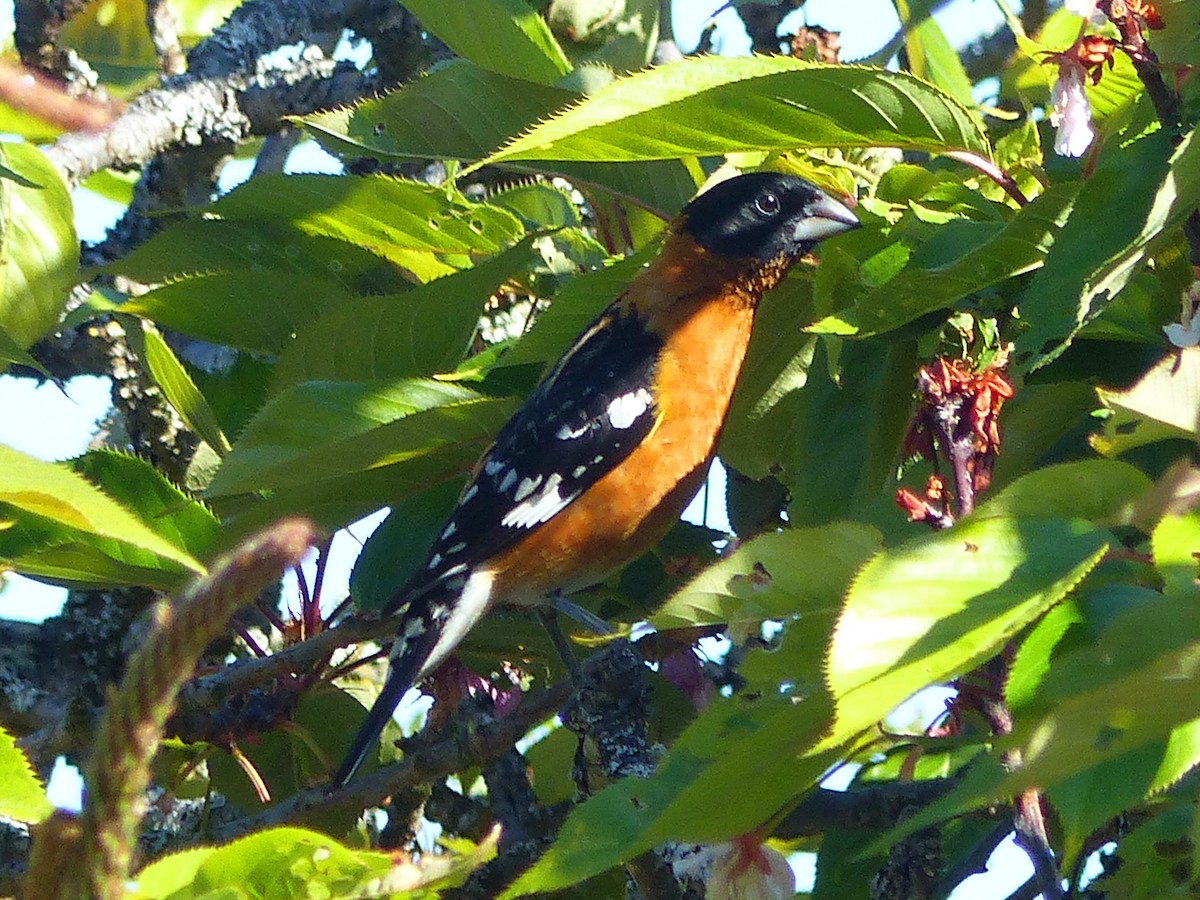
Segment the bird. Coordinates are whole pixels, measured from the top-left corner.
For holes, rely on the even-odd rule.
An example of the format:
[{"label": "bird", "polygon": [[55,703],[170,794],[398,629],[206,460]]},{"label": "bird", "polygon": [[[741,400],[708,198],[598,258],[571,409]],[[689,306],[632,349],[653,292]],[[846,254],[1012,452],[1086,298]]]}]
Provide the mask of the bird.
[{"label": "bird", "polygon": [[395,622],[387,676],[380,694],[361,725],[331,783],[345,787],[367,757],[406,691],[438,667],[480,619],[495,605],[541,608],[597,583],[656,544],[678,518],[707,475],[742,365],[758,303],[817,242],[860,225],[851,209],[802,178],[784,172],[762,171],[736,175],[701,192],[669,223],[661,248],[609,305],[594,318],[551,367],[480,458],[422,566],[386,603],[381,614]]}]

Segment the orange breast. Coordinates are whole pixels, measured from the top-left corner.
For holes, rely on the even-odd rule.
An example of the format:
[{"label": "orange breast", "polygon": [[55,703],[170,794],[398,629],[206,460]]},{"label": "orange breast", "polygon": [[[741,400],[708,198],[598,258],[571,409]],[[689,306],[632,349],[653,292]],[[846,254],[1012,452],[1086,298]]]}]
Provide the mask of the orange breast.
[{"label": "orange breast", "polygon": [[[498,602],[523,605],[536,603],[556,588],[568,593],[595,583],[654,545],[672,525],[702,483],[720,433],[746,350],[754,314],[753,304],[695,295],[674,305],[650,304],[659,316],[658,328],[669,336],[658,366],[655,388],[658,418],[655,428],[621,464],[605,475],[561,512],[512,549],[495,557],[487,568],[495,574]],[[651,284],[680,284],[677,278],[645,278]],[[627,306],[638,302],[637,295],[627,295],[620,301]]]}]

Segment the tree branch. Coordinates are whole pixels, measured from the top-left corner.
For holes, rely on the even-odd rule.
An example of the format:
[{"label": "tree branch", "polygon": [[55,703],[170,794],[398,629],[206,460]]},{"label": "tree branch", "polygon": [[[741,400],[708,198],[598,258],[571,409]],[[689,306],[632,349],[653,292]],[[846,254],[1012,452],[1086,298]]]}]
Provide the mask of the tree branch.
[{"label": "tree branch", "polygon": [[497,720],[474,704],[465,704],[443,734],[436,736],[419,735],[406,742],[403,761],[355,778],[345,788],[334,791],[326,783],[307,789],[262,812],[239,819],[217,829],[211,839],[224,842],[253,831],[280,824],[317,811],[337,807],[356,806],[361,809],[378,803],[382,798],[486,763],[507,752],[531,728],[552,716],[569,696],[571,686],[564,682],[523,696],[519,705],[505,718]]},{"label": "tree branch", "polygon": [[352,102],[375,88],[375,82],[347,63],[336,63],[317,53],[307,54],[284,68],[267,68],[248,76],[240,74],[201,79],[186,76],[168,81],[165,87],[141,94],[104,132],[75,132],[63,136],[44,152],[71,185],[109,166],[120,169],[138,168],[165,150],[219,143],[233,144],[250,136],[275,131],[281,118]]}]

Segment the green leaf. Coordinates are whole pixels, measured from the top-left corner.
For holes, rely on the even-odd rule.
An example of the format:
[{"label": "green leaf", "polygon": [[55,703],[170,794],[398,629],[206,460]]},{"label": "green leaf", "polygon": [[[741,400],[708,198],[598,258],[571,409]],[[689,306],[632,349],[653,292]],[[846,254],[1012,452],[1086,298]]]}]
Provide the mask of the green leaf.
[{"label": "green leaf", "polygon": [[301,897],[339,897],[362,896],[368,882],[385,877],[392,864],[388,853],[349,850],[326,835],[293,827],[280,827],[266,830],[219,847],[184,851],[155,861],[137,875],[138,887],[149,896],[186,900],[244,897],[263,898]]},{"label": "green leaf", "polygon": [[[765,301],[756,322],[751,351],[778,341],[782,345],[760,364],[752,355],[738,385],[719,452],[735,469],[754,478],[773,473],[790,490],[789,519],[794,525],[816,525],[848,517],[882,524],[875,511],[885,506],[889,520],[896,520],[887,488],[894,483],[897,449],[907,426],[916,349],[909,343],[853,342],[839,348],[836,340],[821,339],[813,350],[802,345],[806,337],[788,321],[796,315],[787,298],[779,292]],[[789,342],[799,353],[792,362],[786,362]]]},{"label": "green leaf", "polygon": [[139,327],[127,328],[126,335],[136,353],[144,360],[154,381],[183,420],[195,433],[222,456],[230,450],[230,444],[207,400],[196,386],[188,372],[158,330],[148,322],[142,321]]},{"label": "green leaf", "polygon": [[1200,715],[1200,697],[1195,690],[1195,676],[1200,663],[1200,616],[1193,591],[1185,597],[1153,596],[1115,616],[1099,638],[1059,661],[1049,674],[1039,694],[1045,711],[1041,717],[1023,717],[1010,744],[1022,749],[1023,766],[1006,777],[998,788],[1004,795],[1029,785],[1049,785],[1075,777],[1078,773],[1171,736],[1165,755],[1148,772],[1142,786],[1147,792],[1168,786],[1194,759],[1195,738],[1193,723]]},{"label": "green leaf", "polygon": [[[834,760],[830,753],[807,754],[827,724],[830,710],[828,699],[820,695],[798,702],[775,694],[751,700],[737,696],[716,701],[685,731],[650,778],[626,778],[602,790],[572,811],[551,848],[500,897],[504,898],[560,889],[606,870],[667,839],[714,843],[743,834],[761,825],[789,799],[815,783]],[[712,797],[720,795],[723,802],[714,806]],[[728,791],[729,784],[738,784],[738,791]]]},{"label": "green leaf", "polygon": [[27,348],[55,326],[78,272],[79,251],[73,223],[73,209],[69,193],[57,171],[32,144],[5,142],[0,144],[0,164],[21,178],[0,178],[0,329],[20,348]]},{"label": "green leaf", "polygon": [[462,480],[451,479],[393,504],[388,516],[366,541],[350,575],[350,592],[360,610],[379,610],[426,560],[429,549],[444,526],[462,487]]},{"label": "green leaf", "polygon": [[959,149],[990,155],[986,137],[967,111],[936,89],[908,75],[848,66],[824,66],[786,57],[723,58],[708,56],[685,60],[621,78],[552,119],[538,125],[475,166],[520,160],[627,161],[714,155],[740,151],[793,149],[799,147],[851,147],[892,146],[934,152]]},{"label": "green leaf", "polygon": [[146,552],[197,573],[202,573],[206,570],[197,560],[175,543],[166,539],[140,518],[63,465],[44,462],[0,444],[0,501],[84,533],[110,539]]},{"label": "green leaf", "polygon": [[512,367],[533,364],[547,364],[557,359],[595,316],[612,302],[638,273],[651,254],[647,252],[636,254],[626,259],[616,261],[604,268],[582,274],[571,279],[556,293],[554,301],[548,309],[539,314],[532,327],[499,361],[498,367]]},{"label": "green leaf", "polygon": [[[351,109],[312,114],[299,119],[332,153],[388,159],[453,159],[468,161],[480,159],[536,122],[578,98],[576,92],[538,85],[489,72],[463,60],[455,60],[387,95],[364,101]],[[522,164],[515,169],[561,175],[577,185],[590,186],[610,194],[634,198],[664,216],[675,215],[697,187],[682,163],[673,159],[633,167],[610,163],[559,163],[552,165]]]},{"label": "green leaf", "polygon": [[110,588],[114,586],[140,586],[168,592],[177,591],[187,579],[188,570],[174,563],[165,562],[153,553],[114,539],[96,536],[64,525],[60,522],[0,503],[0,559],[15,571],[50,584],[71,588]]},{"label": "green leaf", "polygon": [[1110,460],[1086,460],[1046,467],[1025,475],[980,506],[973,515],[977,518],[1002,517],[1026,517],[1077,518],[1113,524],[1127,521],[1134,502],[1151,490],[1152,481],[1134,466]]},{"label": "green leaf", "polygon": [[254,177],[212,205],[210,212],[230,221],[284,223],[305,234],[331,237],[366,249],[383,258],[405,263],[405,252],[419,251],[439,253],[495,253],[522,237],[523,229],[512,213],[488,205],[448,200],[446,190],[425,184],[378,175],[357,177],[349,176],[294,175]]},{"label": "green leaf", "polygon": [[356,156],[371,155],[386,159],[455,159],[463,161],[477,160],[539,119],[578,98],[575,92],[508,77],[459,59],[453,60],[388,94],[363,101],[350,108],[314,113],[298,120],[332,151]]},{"label": "green leaf", "polygon": [[538,181],[518,184],[500,189],[489,194],[487,200],[492,205],[507,209],[523,221],[527,228],[556,229],[567,228],[577,228],[581,223],[580,215],[567,190],[545,182]]},{"label": "green leaf", "polygon": [[[250,493],[291,484],[311,483],[315,476],[332,476],[354,471],[361,463],[343,455],[347,449],[359,458],[364,436],[384,426],[426,410],[482,402],[478,394],[461,386],[428,380],[404,380],[377,385],[333,382],[309,382],[291,387],[270,400],[250,421],[230,455],[226,457],[208,492],[213,496]],[[300,462],[315,455],[327,457],[332,469],[317,473]]]},{"label": "green leaf", "polygon": [[47,378],[52,378],[51,374],[31,355],[17,344],[7,332],[0,328],[0,372],[4,371],[9,365],[14,364],[34,369]]},{"label": "green leaf", "polygon": [[516,246],[466,270],[434,280],[400,296],[359,298],[338,306],[300,329],[281,357],[273,379],[274,390],[306,380],[373,381],[432,375],[453,370],[463,360],[488,298],[509,278],[526,272],[535,260],[531,237]]},{"label": "green leaf", "polygon": [[163,285],[127,302],[119,308],[122,312],[147,318],[160,325],[213,343],[267,353],[279,353],[292,341],[297,330],[315,319],[331,306],[347,302],[350,295],[337,283],[317,280],[309,276],[270,272],[237,272],[198,276]]},{"label": "green leaf", "polygon": [[441,0],[415,0],[407,6],[427,30],[439,38],[458,54],[492,71],[529,81],[550,84],[569,72],[571,67],[545,21],[530,5],[520,0],[474,0],[469,4],[446,3]]},{"label": "green leaf", "polygon": [[1189,348],[1164,358],[1129,389],[1117,391],[1096,388],[1100,401],[1114,413],[1104,421],[1104,433],[1092,436],[1091,442],[1097,451],[1107,456],[1115,456],[1137,447],[1163,440],[1178,438],[1196,440],[1200,419],[1200,348]]},{"label": "green leaf", "polygon": [[804,618],[815,615],[832,617],[853,575],[864,562],[879,549],[881,538],[874,529],[853,523],[841,523],[813,529],[792,529],[761,535],[739,546],[735,552],[708,568],[673,595],[649,621],[659,630],[728,622],[738,635],[768,619]]},{"label": "green leaf", "polygon": [[854,582],[838,622],[828,654],[827,681],[837,703],[838,733],[866,729],[919,689],[971,668],[994,653],[1014,634],[1056,603],[1098,563],[1110,544],[1106,532],[1075,520],[990,518],[967,520],[948,530],[914,539],[871,560]]},{"label": "green leaf", "polygon": [[[1038,368],[1059,356],[1081,327],[1101,312],[1110,300],[1137,274],[1158,243],[1168,238],[1200,204],[1200,142],[1191,131],[1173,152],[1169,134],[1158,132],[1133,141],[1118,152],[1100,154],[1098,167],[1079,192],[1074,209],[1021,302],[1021,314],[1031,327],[1017,338],[1015,361],[1026,371]],[[1112,217],[1112,197],[1123,197],[1122,216]]]},{"label": "green leaf", "polygon": [[393,291],[408,285],[393,272],[387,279],[388,268],[377,255],[341,239],[303,233],[285,222],[257,220],[229,221],[207,217],[198,217],[179,222],[159,232],[126,256],[103,267],[100,271],[125,275],[139,282],[150,284],[197,275],[238,272],[249,273],[277,272],[290,276],[312,277],[321,283],[332,282],[352,292],[370,279]]},{"label": "green leaf", "polygon": [[1005,687],[1005,698],[1012,709],[1017,710],[1031,702],[1051,665],[1052,656],[1069,630],[1076,625],[1084,622],[1084,616],[1077,602],[1069,599],[1051,609],[1036,623],[1022,642],[1013,660]]},{"label": "green leaf", "polygon": [[960,57],[948,40],[936,20],[930,16],[906,32],[906,46],[913,74],[930,82],[944,91],[967,109],[975,106],[971,82],[964,68]]},{"label": "green leaf", "polygon": [[1200,550],[1200,513],[1194,511],[1186,514],[1165,516],[1153,530],[1151,545],[1155,565],[1164,579],[1164,593],[1185,597],[1194,596],[1196,591],[1199,562],[1195,554]]},{"label": "green leaf", "polygon": [[6,730],[0,727],[0,785],[4,786],[0,793],[0,815],[20,822],[31,823],[41,822],[53,812],[53,807],[46,798],[45,789],[38,779],[23,752],[17,747],[13,738]]},{"label": "green leaf", "polygon": [[938,261],[927,267],[920,266],[920,257],[915,256],[901,273],[853,299],[853,305],[817,321],[808,329],[818,333],[865,336],[893,330],[925,314],[948,307],[997,283],[1040,267],[1071,210],[1079,185],[1071,183],[1053,186],[1016,213],[1004,226],[969,221],[941,227],[920,249],[921,257]]},{"label": "green leaf", "polygon": [[134,514],[151,529],[173,545],[182,548],[197,558],[206,557],[212,550],[221,524],[207,508],[182,492],[148,462],[135,456],[108,450],[91,450],[71,462],[74,470]]},{"label": "green leaf", "polygon": [[[764,672],[763,659],[786,653],[791,664],[783,691],[779,682],[747,693],[717,700],[684,731],[655,773],[647,779],[625,779],[593,797],[573,812],[552,849],[506,896],[561,887],[611,867],[666,839],[715,842],[752,830],[817,781],[844,748],[822,742],[833,710],[820,685],[818,665],[841,594],[856,568],[879,544],[878,534],[864,526],[842,523],[824,528],[765,535],[743,545],[733,556],[711,567],[676,594],[652,620],[664,628],[719,621],[747,624],[770,617],[784,619],[787,640],[800,639],[778,650],[752,652],[745,662],[748,672]],[[718,809],[711,802],[716,792],[724,797]],[[727,785],[738,784],[739,790],[730,794]]]},{"label": "green leaf", "polygon": [[[216,474],[207,492],[237,519],[238,534],[287,514],[306,514],[325,527],[336,528],[443,481],[465,475],[518,404],[516,398],[488,399],[458,386],[438,382],[412,381],[380,386],[349,383],[308,382],[288,389],[271,400],[253,419]],[[246,494],[268,491],[253,502]]]}]

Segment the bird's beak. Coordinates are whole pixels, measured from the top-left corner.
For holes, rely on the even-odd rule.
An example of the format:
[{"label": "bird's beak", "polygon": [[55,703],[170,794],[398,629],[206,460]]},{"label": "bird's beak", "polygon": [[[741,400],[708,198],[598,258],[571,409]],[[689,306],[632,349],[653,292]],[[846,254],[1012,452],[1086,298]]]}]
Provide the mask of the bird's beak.
[{"label": "bird's beak", "polygon": [[793,238],[796,242],[809,243],[819,241],[837,234],[859,227],[861,223],[850,208],[825,194],[821,194],[815,201],[807,205],[806,214],[795,226]]}]

